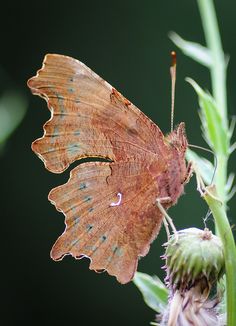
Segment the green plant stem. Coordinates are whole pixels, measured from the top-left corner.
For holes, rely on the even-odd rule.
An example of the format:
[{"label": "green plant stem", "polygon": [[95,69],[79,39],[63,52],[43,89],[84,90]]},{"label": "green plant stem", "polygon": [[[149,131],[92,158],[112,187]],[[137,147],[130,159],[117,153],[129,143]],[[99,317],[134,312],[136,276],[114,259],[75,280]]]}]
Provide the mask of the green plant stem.
[{"label": "green plant stem", "polygon": [[[235,277],[236,273],[236,252],[234,240],[231,228],[226,214],[227,194],[226,188],[227,178],[227,166],[229,154],[229,148],[227,153],[215,152],[217,159],[217,167],[215,179],[217,196],[222,200],[222,204],[214,199],[210,196],[206,194],[205,198],[214,216],[217,232],[221,238],[224,248],[225,258],[226,280],[227,316],[227,326],[236,326],[236,313],[235,309],[236,305],[236,281]],[[212,63],[210,67],[213,96],[216,102],[216,107],[221,117],[223,127],[228,131],[226,83],[226,65],[215,10],[213,0],[198,0],[198,4],[206,40],[207,46],[210,51],[212,59]]]},{"label": "green plant stem", "polygon": [[219,235],[222,241],[224,249],[226,276],[227,298],[227,326],[236,326],[236,315],[235,311],[236,303],[236,280],[235,276],[236,272],[236,249],[233,236],[231,230],[230,225],[227,218],[224,207],[221,203],[209,194],[210,193],[217,197],[217,193],[215,190],[214,186],[208,187],[209,193],[205,193],[204,198],[209,206],[212,212],[217,228],[219,231]]},{"label": "green plant stem", "polygon": [[207,46],[211,53],[212,58],[211,73],[212,86],[213,96],[215,98],[219,112],[222,117],[223,124],[225,128],[228,128],[227,111],[226,81],[226,67],[225,58],[222,46],[219,29],[218,27],[216,14],[215,12],[214,5],[212,0],[198,0],[198,4],[199,8],[206,40]]},{"label": "green plant stem", "polygon": [[[212,0],[198,0],[198,4],[205,36],[207,44],[207,46],[211,53],[212,59],[212,64],[210,68],[211,75],[213,96],[215,100],[217,105],[218,111],[222,119],[222,123],[224,128],[228,129],[227,109],[226,88],[226,68],[225,59],[220,36],[214,5]],[[217,157],[218,162],[218,166],[215,179],[218,194],[225,206],[227,198],[225,188],[227,181],[227,171],[228,155],[222,155],[222,153],[215,153]]]},{"label": "green plant stem", "polygon": [[227,177],[227,169],[228,157],[227,157],[223,154],[214,153],[216,154],[217,162],[217,167],[215,181],[216,186],[218,195],[222,202],[224,208],[226,211],[227,197],[226,189]]}]

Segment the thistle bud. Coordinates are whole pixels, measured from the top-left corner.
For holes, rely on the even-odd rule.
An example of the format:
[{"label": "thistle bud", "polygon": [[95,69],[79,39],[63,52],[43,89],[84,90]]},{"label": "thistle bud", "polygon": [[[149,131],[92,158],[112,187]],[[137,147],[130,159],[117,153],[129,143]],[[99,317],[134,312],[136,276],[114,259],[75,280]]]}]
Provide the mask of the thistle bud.
[{"label": "thistle bud", "polygon": [[212,288],[224,273],[224,262],[223,247],[220,239],[207,229],[201,230],[194,228],[178,231],[177,235],[173,235],[165,245],[166,247],[165,255],[163,257],[166,261],[166,267],[167,276],[165,280],[170,292],[169,305],[168,310],[164,315],[161,325],[166,325],[170,326],[175,325],[195,325],[201,326],[220,325],[218,316],[215,308],[219,301],[217,297],[213,300],[208,300],[209,295]]}]

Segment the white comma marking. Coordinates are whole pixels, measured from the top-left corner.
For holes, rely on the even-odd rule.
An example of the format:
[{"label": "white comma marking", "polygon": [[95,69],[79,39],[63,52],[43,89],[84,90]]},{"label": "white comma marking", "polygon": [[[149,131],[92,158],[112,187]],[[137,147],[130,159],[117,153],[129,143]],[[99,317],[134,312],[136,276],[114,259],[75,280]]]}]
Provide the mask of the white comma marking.
[{"label": "white comma marking", "polygon": [[113,201],[110,205],[111,207],[118,206],[121,204],[122,198],[122,194],[119,192],[118,194],[117,192],[118,200],[116,203],[114,202]]}]

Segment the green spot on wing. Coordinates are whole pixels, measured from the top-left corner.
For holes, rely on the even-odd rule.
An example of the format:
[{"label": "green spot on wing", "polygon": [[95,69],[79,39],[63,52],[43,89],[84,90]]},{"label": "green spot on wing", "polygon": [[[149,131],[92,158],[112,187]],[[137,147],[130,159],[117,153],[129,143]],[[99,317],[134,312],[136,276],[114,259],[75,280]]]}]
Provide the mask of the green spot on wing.
[{"label": "green spot on wing", "polygon": [[62,114],[61,118],[65,117],[64,116],[63,113],[65,112],[64,101],[64,97],[60,94],[55,92],[56,95],[58,100],[59,110],[60,108],[60,113]]},{"label": "green spot on wing", "polygon": [[88,232],[92,230],[93,226],[94,225],[89,224],[86,226],[87,232]]},{"label": "green spot on wing", "polygon": [[71,242],[71,247],[75,246],[79,241],[79,239],[76,239]]},{"label": "green spot on wing", "polygon": [[89,251],[92,251],[94,253],[98,248],[99,247],[92,245],[94,246],[88,245],[84,247],[86,248],[85,249]]},{"label": "green spot on wing", "polygon": [[84,202],[88,202],[92,200],[92,197],[90,196],[85,196],[84,198]]},{"label": "green spot on wing", "polygon": [[79,187],[79,190],[83,190],[83,189],[87,188],[87,187],[86,183],[81,183]]},{"label": "green spot on wing", "polygon": [[76,217],[74,221],[75,224],[78,224],[80,222],[80,218],[78,217]]},{"label": "green spot on wing", "polygon": [[78,153],[80,146],[77,144],[70,144],[69,143],[68,148],[67,150],[69,155],[74,155]]},{"label": "green spot on wing", "polygon": [[54,130],[50,138],[50,143],[54,143],[55,142],[55,138],[59,136],[59,134],[60,136],[59,129],[56,125],[54,128]]},{"label": "green spot on wing", "polygon": [[102,241],[104,242],[107,238],[106,234],[105,236],[104,234],[101,238]]},{"label": "green spot on wing", "polygon": [[117,256],[121,256],[122,254],[122,249],[121,248],[117,246],[113,246],[112,249],[113,253],[117,255]]}]

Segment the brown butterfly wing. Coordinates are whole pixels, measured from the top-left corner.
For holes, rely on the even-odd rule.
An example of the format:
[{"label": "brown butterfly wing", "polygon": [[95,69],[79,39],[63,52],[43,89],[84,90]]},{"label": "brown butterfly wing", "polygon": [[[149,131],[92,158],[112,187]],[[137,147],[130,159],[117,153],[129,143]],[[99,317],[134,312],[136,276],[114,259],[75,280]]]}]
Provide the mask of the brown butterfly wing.
[{"label": "brown butterfly wing", "polygon": [[38,71],[37,75],[27,82],[33,93],[46,99],[51,113],[51,118],[44,126],[44,136],[33,143],[32,148],[43,161],[48,170],[58,173],[63,172],[73,161],[88,156],[108,158],[115,161],[124,160],[128,158],[142,156],[144,152],[152,152],[161,154],[163,142],[163,135],[158,127],[139,110],[127,100],[109,84],[78,60],[65,56],[48,53],[45,57],[42,69]]},{"label": "brown butterfly wing", "polygon": [[[88,257],[91,259],[90,268],[97,271],[106,269],[109,274],[116,276],[121,283],[125,283],[131,280],[137,267],[138,257],[146,255],[149,249],[150,244],[158,233],[162,220],[161,215],[156,206],[156,198],[158,194],[158,189],[155,185],[153,178],[148,169],[148,162],[129,161],[116,163],[92,162],[82,164],[72,170],[70,178],[67,183],[52,190],[49,195],[49,199],[54,203],[57,209],[65,214],[66,231],[58,239],[53,247],[51,255],[54,260],[61,260],[65,254],[70,254],[76,258]],[[164,166],[159,169],[160,173],[164,171]],[[120,196],[121,196],[120,204],[117,204]]]},{"label": "brown butterfly wing", "polygon": [[[90,268],[96,270],[106,269],[111,275],[115,275],[120,282],[125,283],[131,279],[136,269],[138,257],[143,256],[148,252],[150,244],[158,232],[162,221],[162,216],[156,205],[156,198],[170,196],[172,186],[174,195],[172,201],[176,201],[182,190],[178,151],[169,145],[169,140],[165,140],[159,128],[132,104],[106,82],[79,61],[65,56],[57,55],[46,55],[43,66],[36,76],[29,80],[28,84],[33,93],[41,96],[46,99],[51,113],[51,118],[44,126],[44,136],[33,143],[32,148],[44,162],[48,170],[58,173],[63,171],[74,161],[84,157],[95,156],[108,158],[114,162],[99,162],[83,163],[71,171],[71,177],[67,183],[52,190],[49,195],[49,199],[53,202],[58,210],[64,212],[66,227],[65,232],[59,237],[52,250],[52,258],[56,260],[62,259],[64,255],[70,254],[77,258],[86,256],[91,258]],[[185,169],[184,159],[181,155],[181,166]],[[171,175],[172,168],[175,174],[174,181]]]}]

